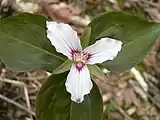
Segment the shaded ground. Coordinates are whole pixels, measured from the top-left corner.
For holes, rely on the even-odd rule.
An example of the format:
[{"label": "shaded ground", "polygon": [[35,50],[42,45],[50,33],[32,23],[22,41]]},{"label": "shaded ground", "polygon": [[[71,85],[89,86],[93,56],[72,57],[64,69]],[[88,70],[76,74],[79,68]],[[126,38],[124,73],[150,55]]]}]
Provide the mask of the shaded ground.
[{"label": "shaded ground", "polygon": [[[101,80],[94,77],[94,80],[100,88],[104,103],[104,120],[160,120],[160,40],[157,41],[152,51],[145,57],[144,61],[140,63],[132,69],[120,74],[114,73],[109,73],[105,70],[103,70],[107,77],[107,80]],[[131,14],[133,14],[148,20],[153,21],[160,22],[160,1],[156,0],[119,0],[119,3],[115,0],[82,0],[84,1],[76,0],[63,1],[57,0],[46,0],[42,1],[30,0],[0,0],[0,17],[5,17],[9,16],[18,12],[22,12],[26,11],[35,13],[36,12],[48,16],[53,19],[59,22],[63,22],[71,24],[73,27],[80,35],[85,27],[95,15],[102,12],[121,11]],[[0,120],[31,120],[35,119],[34,114],[36,95],[41,86],[42,82],[49,75],[44,71],[40,70],[32,71],[25,73],[20,73],[13,71],[8,68],[1,62],[0,63]]]}]

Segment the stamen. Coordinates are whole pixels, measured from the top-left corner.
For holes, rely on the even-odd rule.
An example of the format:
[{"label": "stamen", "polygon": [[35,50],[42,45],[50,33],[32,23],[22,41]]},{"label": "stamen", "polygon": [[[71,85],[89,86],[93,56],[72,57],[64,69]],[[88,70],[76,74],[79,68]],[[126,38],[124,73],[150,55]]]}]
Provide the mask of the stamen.
[{"label": "stamen", "polygon": [[85,53],[80,51],[72,50],[72,58],[76,67],[79,72],[81,71],[84,66],[88,61],[91,57],[92,55],[93,54]]}]

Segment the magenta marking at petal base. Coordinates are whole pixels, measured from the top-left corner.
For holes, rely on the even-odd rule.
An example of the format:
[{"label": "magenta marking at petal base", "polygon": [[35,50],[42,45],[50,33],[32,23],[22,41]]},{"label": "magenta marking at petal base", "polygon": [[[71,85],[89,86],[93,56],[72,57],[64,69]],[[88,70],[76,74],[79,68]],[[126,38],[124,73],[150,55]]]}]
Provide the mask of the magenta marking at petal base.
[{"label": "magenta marking at petal base", "polygon": [[76,70],[77,68],[78,72],[82,72],[81,71],[83,68],[85,64],[82,62],[75,62]]}]

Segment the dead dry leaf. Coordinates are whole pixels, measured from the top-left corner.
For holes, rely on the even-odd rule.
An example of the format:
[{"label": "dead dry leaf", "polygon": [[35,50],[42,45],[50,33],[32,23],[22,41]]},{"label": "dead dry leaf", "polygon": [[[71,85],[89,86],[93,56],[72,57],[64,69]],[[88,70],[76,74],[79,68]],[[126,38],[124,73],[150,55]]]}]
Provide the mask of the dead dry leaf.
[{"label": "dead dry leaf", "polygon": [[133,88],[127,88],[123,91],[122,95],[123,94],[126,107],[128,107],[133,103],[135,106],[140,107],[140,101],[137,97],[137,96],[134,91]]}]

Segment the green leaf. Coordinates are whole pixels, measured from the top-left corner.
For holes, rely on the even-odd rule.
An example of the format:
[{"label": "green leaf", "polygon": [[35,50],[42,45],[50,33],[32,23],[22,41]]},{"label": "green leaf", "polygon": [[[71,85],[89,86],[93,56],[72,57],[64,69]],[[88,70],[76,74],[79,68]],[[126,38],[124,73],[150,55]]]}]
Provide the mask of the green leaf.
[{"label": "green leaf", "polygon": [[81,44],[83,48],[86,48],[89,44],[90,40],[91,28],[90,27],[86,27],[83,32],[80,39],[81,40]]},{"label": "green leaf", "polygon": [[87,65],[89,70],[91,74],[101,79],[105,79],[106,77],[101,69],[96,65]]},{"label": "green leaf", "polygon": [[110,101],[110,103],[105,105],[104,108],[103,116],[103,120],[105,120],[106,117],[108,117],[109,112],[113,111],[117,109],[117,106],[115,102],[114,101]]},{"label": "green leaf", "polygon": [[68,73],[69,72],[66,73],[53,75],[48,78],[43,85],[37,97],[36,106],[36,119],[39,120],[101,120],[103,112],[102,100],[98,89],[94,83],[94,85],[92,89],[90,94],[85,96],[85,100],[80,104],[74,103],[76,102],[71,101],[70,94],[66,91],[65,82],[66,77]]},{"label": "green leaf", "polygon": [[69,59],[68,58],[65,62],[52,72],[52,74],[59,74],[67,71],[70,70],[71,67],[73,63],[74,62]]},{"label": "green leaf", "polygon": [[96,17],[93,20],[90,24],[91,28],[91,35],[90,44],[92,44],[97,40],[103,37],[110,37],[119,40],[121,40],[123,43],[122,49],[116,58],[112,61],[107,61],[102,64],[103,66],[104,67],[111,71],[121,72],[131,68],[138,62],[142,60],[146,54],[152,47],[154,44],[157,37],[159,36],[160,32],[160,24],[151,22],[149,22],[138,17],[125,14],[121,13],[113,12],[111,13],[104,13]]},{"label": "green leaf", "polygon": [[64,62],[65,60],[60,54],[56,52],[55,48],[51,45],[50,41],[47,39],[46,34],[46,22],[47,20],[44,16],[27,13],[22,13],[7,18],[1,19],[0,20],[0,57],[8,67],[20,71],[26,71],[34,69],[43,69],[47,70],[51,72]]}]

